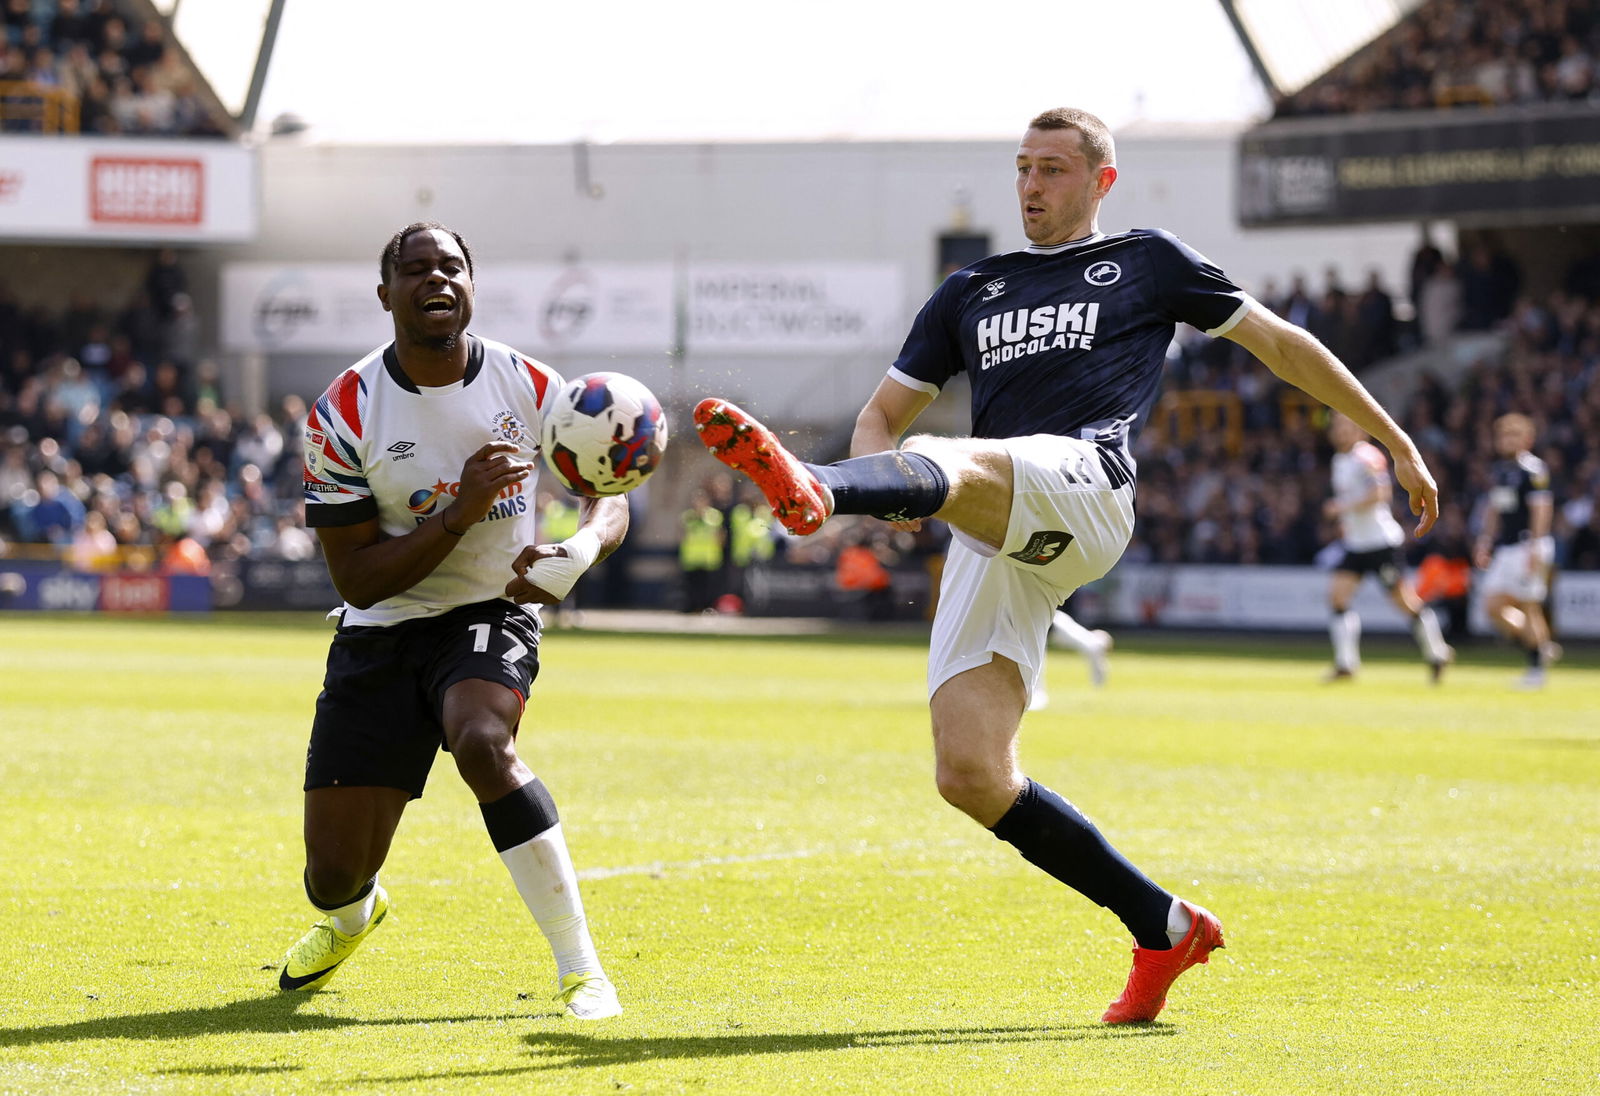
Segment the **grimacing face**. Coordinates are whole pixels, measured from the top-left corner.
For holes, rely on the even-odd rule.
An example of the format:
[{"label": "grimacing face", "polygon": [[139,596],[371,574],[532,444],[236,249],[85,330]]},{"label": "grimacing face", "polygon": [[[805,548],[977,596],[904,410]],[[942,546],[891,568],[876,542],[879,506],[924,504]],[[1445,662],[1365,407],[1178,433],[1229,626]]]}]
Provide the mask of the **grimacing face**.
[{"label": "grimacing face", "polygon": [[473,283],[463,251],[451,234],[436,229],[415,232],[402,242],[389,282],[377,288],[384,308],[394,315],[397,329],[417,344],[443,349],[452,347],[471,321],[474,298]]},{"label": "grimacing face", "polygon": [[1092,231],[1098,204],[1118,176],[1115,167],[1109,163],[1091,167],[1082,144],[1082,134],[1076,129],[1028,129],[1020,143],[1016,158],[1016,185],[1025,234],[1033,245],[1050,246],[1078,238]]}]

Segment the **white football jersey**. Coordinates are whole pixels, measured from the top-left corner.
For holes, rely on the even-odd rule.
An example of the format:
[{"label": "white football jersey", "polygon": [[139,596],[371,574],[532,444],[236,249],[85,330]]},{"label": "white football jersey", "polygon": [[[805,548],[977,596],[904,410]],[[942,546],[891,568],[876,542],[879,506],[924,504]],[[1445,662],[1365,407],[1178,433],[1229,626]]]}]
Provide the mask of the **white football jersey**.
[{"label": "white football jersey", "polygon": [[504,586],[515,576],[510,565],[523,547],[535,543],[535,492],[539,468],[542,415],[563,383],[556,371],[499,343],[469,335],[469,362],[464,380],[444,387],[419,388],[403,373],[391,344],[372,352],[337,378],[310,410],[305,433],[304,487],[308,527],[350,525],[377,518],[385,535],[402,537],[455,498],[464,462],[486,442],[511,442],[519,447],[515,457],[535,465],[529,477],[503,491],[486,517],[471,527],[434,571],[411,588],[366,609],[344,608],[346,625],[386,625],[504,596]]},{"label": "white football jersey", "polygon": [[[1376,486],[1390,482],[1386,456],[1376,445],[1360,440],[1347,452],[1334,454],[1332,460],[1332,484],[1335,499],[1347,507],[1370,494]],[[1393,516],[1388,501],[1381,501],[1343,510],[1339,518],[1342,546],[1351,551],[1368,551],[1400,545],[1405,533]]]}]

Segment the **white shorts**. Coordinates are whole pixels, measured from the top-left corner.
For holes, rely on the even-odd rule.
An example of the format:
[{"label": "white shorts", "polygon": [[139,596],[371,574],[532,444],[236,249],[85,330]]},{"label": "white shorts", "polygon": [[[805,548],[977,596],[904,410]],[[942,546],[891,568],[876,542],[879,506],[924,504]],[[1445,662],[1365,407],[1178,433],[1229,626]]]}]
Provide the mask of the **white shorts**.
[{"label": "white shorts", "polygon": [[1047,635],[1054,611],[1076,588],[1105,574],[1120,557],[1131,537],[1134,518],[1134,488],[1129,476],[1109,473],[1103,464],[1101,447],[1095,442],[1052,435],[1037,435],[1003,440],[1014,467],[1014,492],[1005,543],[998,552],[960,531],[953,530],[931,634],[928,679],[929,697],[954,675],[989,663],[996,653],[1018,663],[1030,697],[1042,674]]},{"label": "white shorts", "polygon": [[1480,591],[1484,595],[1505,594],[1520,602],[1543,602],[1548,594],[1548,575],[1554,556],[1553,537],[1546,536],[1495,548],[1480,584]]}]

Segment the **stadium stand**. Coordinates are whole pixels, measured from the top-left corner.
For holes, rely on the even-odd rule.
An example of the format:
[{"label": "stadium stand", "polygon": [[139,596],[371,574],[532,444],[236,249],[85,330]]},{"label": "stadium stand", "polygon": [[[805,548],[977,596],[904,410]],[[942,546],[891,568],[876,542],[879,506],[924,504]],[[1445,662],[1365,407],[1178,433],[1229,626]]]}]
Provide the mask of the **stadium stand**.
[{"label": "stadium stand", "polygon": [[80,133],[104,136],[217,137],[229,135],[232,123],[201,93],[201,84],[159,18],[141,18],[135,6],[106,0],[8,0],[0,10],[5,40],[0,45],[0,133]]},{"label": "stadium stand", "polygon": [[1516,106],[1535,103],[1590,102],[1597,95],[1596,58],[1600,53],[1600,24],[1592,4],[1579,0],[1430,0],[1409,17],[1298,92],[1280,99],[1274,112],[1277,118],[1386,111]]}]

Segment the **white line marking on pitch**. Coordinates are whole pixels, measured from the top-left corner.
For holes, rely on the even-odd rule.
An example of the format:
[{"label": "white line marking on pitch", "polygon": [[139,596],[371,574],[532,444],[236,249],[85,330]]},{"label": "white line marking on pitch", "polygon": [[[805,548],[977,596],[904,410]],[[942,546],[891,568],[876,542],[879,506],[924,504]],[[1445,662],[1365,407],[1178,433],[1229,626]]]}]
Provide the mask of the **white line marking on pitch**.
[{"label": "white line marking on pitch", "polygon": [[[868,845],[840,848],[813,848],[705,858],[676,862],[655,862],[649,864],[582,869],[576,873],[580,881],[635,875],[653,875],[726,865],[803,859],[826,855],[861,855],[896,852],[917,848],[937,847],[925,841],[905,841],[886,846]],[[956,840],[939,843],[938,847],[954,847],[966,843]]]}]

